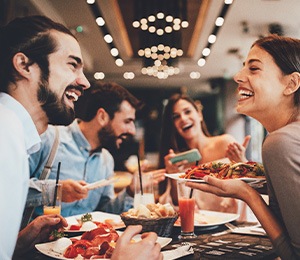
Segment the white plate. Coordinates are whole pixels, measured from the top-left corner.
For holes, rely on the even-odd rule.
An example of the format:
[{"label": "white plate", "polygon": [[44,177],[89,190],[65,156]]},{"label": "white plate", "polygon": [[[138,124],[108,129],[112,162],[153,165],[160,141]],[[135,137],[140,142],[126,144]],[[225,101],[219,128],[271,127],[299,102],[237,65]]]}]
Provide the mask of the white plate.
[{"label": "white plate", "polygon": [[[118,229],[126,227],[122,220],[121,219],[120,215],[103,212],[97,211],[89,213],[92,215],[92,221],[95,221],[105,223],[105,221],[111,220],[111,222],[110,224],[115,228],[113,229]],[[66,217],[66,219],[68,223],[68,227],[66,227],[65,232],[76,233],[80,232],[84,232],[86,231],[78,230],[69,230],[70,226],[73,225],[77,225],[79,224],[78,219],[79,221],[84,214],[80,214],[82,215],[70,216],[72,217]]]},{"label": "white plate", "polygon": [[[45,255],[56,259],[69,260],[70,260],[70,258],[66,258],[61,254],[53,251],[52,249],[55,243],[55,241],[53,242],[44,243],[40,244],[36,244],[35,246],[38,251]],[[172,240],[172,238],[162,237],[158,237],[157,241],[156,242],[160,244],[162,248],[169,244]],[[137,242],[141,240],[141,236],[140,234],[133,237],[134,241]],[[118,232],[120,236],[123,232],[118,231]],[[80,238],[80,236],[76,237],[74,238]]]},{"label": "white plate", "polygon": [[[179,177],[185,174],[183,171],[182,173],[166,174],[164,175],[167,177],[175,180],[186,181],[193,182],[204,183],[206,182],[202,179],[189,179],[181,178]],[[258,178],[243,177],[241,178],[235,178],[238,180],[242,180],[248,183],[251,183],[256,182],[254,183],[260,182],[264,182],[265,180],[265,178],[257,177]]]},{"label": "white plate", "polygon": [[[239,218],[239,214],[228,213],[212,211],[202,210],[198,210],[200,211],[195,212],[194,225],[196,227],[209,227],[218,226],[235,220]],[[176,221],[174,225],[180,227],[180,225]]]}]

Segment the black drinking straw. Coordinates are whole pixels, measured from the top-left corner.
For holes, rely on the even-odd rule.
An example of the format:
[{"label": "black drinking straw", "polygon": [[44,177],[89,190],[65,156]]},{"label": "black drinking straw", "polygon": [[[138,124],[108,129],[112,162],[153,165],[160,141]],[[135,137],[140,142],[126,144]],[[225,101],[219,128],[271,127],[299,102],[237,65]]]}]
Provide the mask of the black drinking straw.
[{"label": "black drinking straw", "polygon": [[140,185],[141,195],[143,195],[143,191],[142,180],[142,176],[140,162],[139,153],[137,153],[138,167],[138,171],[139,175]]},{"label": "black drinking straw", "polygon": [[[192,198],[193,194],[193,189],[191,189],[189,198]],[[199,163],[198,159],[195,164],[197,167]]]},{"label": "black drinking straw", "polygon": [[56,204],[57,194],[58,185],[60,170],[61,162],[59,162],[58,165],[56,180],[56,182],[54,194],[53,206],[54,208]]}]

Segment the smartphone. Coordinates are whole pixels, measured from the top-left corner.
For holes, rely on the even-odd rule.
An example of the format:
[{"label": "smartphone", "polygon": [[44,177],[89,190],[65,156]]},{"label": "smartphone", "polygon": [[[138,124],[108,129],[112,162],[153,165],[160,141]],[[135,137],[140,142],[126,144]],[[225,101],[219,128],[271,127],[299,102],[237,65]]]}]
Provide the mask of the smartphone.
[{"label": "smartphone", "polygon": [[181,161],[186,160],[189,162],[193,162],[201,160],[201,156],[198,150],[199,149],[191,149],[191,150],[176,154],[176,156],[171,158],[170,159],[171,163],[173,164]]}]

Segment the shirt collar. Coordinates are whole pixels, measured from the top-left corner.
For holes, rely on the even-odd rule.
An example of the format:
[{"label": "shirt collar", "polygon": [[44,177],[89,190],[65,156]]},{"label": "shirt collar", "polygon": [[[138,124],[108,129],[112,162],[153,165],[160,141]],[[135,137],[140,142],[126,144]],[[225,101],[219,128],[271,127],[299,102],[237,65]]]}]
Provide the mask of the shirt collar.
[{"label": "shirt collar", "polygon": [[79,119],[75,119],[72,124],[69,126],[71,130],[72,134],[72,136],[77,145],[77,146],[86,151],[90,153],[99,152],[101,152],[101,148],[97,149],[92,151],[89,143],[85,136],[83,134],[80,128],[78,123],[79,121]]},{"label": "shirt collar", "polygon": [[24,132],[25,144],[28,154],[30,154],[34,153],[40,149],[41,141],[41,140],[35,125],[30,115],[26,109],[15,99],[11,96],[5,93],[0,93],[0,103],[2,103],[7,108],[14,112],[21,122],[23,126]]}]

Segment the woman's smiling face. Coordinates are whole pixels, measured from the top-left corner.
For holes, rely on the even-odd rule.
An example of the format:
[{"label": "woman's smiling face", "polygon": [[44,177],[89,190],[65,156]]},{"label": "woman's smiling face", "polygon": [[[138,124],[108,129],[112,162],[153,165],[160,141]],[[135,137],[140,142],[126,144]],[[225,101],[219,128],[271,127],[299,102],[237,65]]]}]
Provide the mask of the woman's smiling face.
[{"label": "woman's smiling face", "polygon": [[270,112],[274,112],[284,97],[283,92],[285,87],[284,76],[282,72],[276,64],[270,54],[258,46],[253,46],[250,51],[243,67],[235,76],[234,79],[238,84],[238,91],[239,97],[237,106],[237,110],[239,113],[247,115],[257,119],[269,115]]},{"label": "woman's smiling face", "polygon": [[191,103],[186,100],[182,99],[180,99],[174,104],[173,109],[173,119],[174,125],[177,131],[185,140],[193,138],[201,131],[201,123],[200,125],[201,120],[199,112],[196,109]]}]

